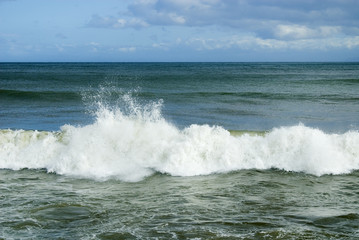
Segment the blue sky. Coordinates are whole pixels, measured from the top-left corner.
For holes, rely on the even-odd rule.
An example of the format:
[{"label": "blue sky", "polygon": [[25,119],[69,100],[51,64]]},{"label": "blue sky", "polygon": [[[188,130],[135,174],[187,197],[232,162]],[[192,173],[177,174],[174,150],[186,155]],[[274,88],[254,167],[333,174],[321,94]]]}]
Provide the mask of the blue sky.
[{"label": "blue sky", "polygon": [[186,0],[16,0],[0,0],[0,61],[131,61],[359,61],[359,0]]}]

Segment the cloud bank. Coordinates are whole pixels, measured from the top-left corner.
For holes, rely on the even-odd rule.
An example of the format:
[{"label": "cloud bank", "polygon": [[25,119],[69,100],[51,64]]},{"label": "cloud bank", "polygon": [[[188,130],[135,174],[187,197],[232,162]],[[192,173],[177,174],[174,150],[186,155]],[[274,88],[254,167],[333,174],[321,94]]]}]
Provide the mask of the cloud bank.
[{"label": "cloud bank", "polygon": [[[215,0],[138,0],[129,5],[126,12],[120,16],[101,17],[97,15],[93,15],[87,26],[94,27],[105,27],[110,28],[133,27],[166,26],[180,25],[190,27],[202,27],[214,25],[228,29],[239,31],[255,33],[258,37],[265,38],[280,38],[293,37],[297,38],[320,37],[342,33],[348,35],[358,35],[359,31],[359,1],[351,0],[342,1],[336,0],[323,1],[301,0],[286,1],[282,0],[229,0],[225,1]],[[293,34],[298,31],[298,34]]]},{"label": "cloud bank", "polygon": [[[359,1],[351,0],[342,1],[338,0],[319,1],[303,0],[288,1],[284,0],[229,0],[225,1],[215,0],[138,0],[128,5],[127,11],[117,16],[102,17],[94,14],[86,26],[90,27],[120,29],[118,28],[142,28],[180,26],[184,28],[205,29],[209,27],[217,27],[216,31],[210,37],[196,36],[188,37],[179,44],[192,45],[198,50],[228,49],[234,47],[245,49],[254,48],[283,49],[317,49],[326,50],[332,48],[346,48],[351,49],[359,46]],[[179,45],[178,38],[171,43],[157,42],[152,46],[164,46],[168,48],[172,45]]]},{"label": "cloud bank", "polygon": [[[63,61],[71,60],[98,61],[245,61],[311,61],[315,59],[319,61],[359,61],[359,0],[354,0],[222,0],[141,0],[127,1],[109,0],[103,1],[95,0],[79,2],[56,0],[49,1],[39,0],[30,1],[22,0],[0,0],[0,27],[0,61],[28,59],[36,61],[50,60]],[[67,15],[64,19],[64,11]],[[27,11],[31,7],[32,11]]]}]

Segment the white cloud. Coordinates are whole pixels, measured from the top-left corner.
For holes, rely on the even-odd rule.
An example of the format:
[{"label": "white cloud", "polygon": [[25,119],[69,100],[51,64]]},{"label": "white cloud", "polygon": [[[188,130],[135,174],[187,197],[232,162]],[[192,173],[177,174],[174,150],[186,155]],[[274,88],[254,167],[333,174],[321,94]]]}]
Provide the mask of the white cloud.
[{"label": "white cloud", "polygon": [[92,52],[98,52],[101,47],[101,44],[97,42],[91,42],[87,45],[90,46]]},{"label": "white cloud", "polygon": [[89,22],[88,21],[87,27],[104,28],[111,28],[116,29],[129,27],[136,28],[140,28],[150,26],[144,20],[137,18],[123,19],[125,18],[118,18],[111,16],[107,17],[103,17],[98,15],[93,15]]},{"label": "white cloud", "polygon": [[180,24],[184,24],[186,21],[185,17],[177,15],[176,13],[169,13],[168,16],[173,22],[174,23]]},{"label": "white cloud", "polygon": [[136,47],[122,47],[117,49],[119,50],[117,51],[124,52],[132,52],[136,51]]},{"label": "white cloud", "polygon": [[[246,0],[230,1],[208,0],[141,0],[132,2],[128,7],[128,14],[132,16],[140,19],[152,26],[177,25],[181,25],[191,27],[219,26],[233,32],[245,32],[252,33],[263,38],[294,39],[303,39],[333,36],[346,28],[359,26],[359,16],[354,9],[359,9],[359,1],[350,0],[346,1],[339,1],[335,0],[325,1],[311,1],[295,0],[291,1],[265,0]],[[348,30],[347,34],[354,36]]]},{"label": "white cloud", "polygon": [[69,49],[73,49],[77,47],[76,46],[72,44],[66,44],[62,43],[64,44],[55,44],[55,48],[59,51],[57,52],[63,52]]},{"label": "white cloud", "polygon": [[[294,0],[290,1],[266,0],[233,0],[229,1],[211,0],[137,0],[131,2],[127,7],[127,11],[123,11],[117,16],[105,16],[93,15],[87,26],[92,27],[117,29],[128,28],[138,28],[136,29],[164,26],[180,26],[191,28],[205,29],[209,27],[217,27],[217,31],[212,31],[211,36],[199,37],[197,33],[187,42],[199,49],[219,49],[227,45],[217,39],[216,35],[240,35],[255,37],[255,46],[275,49],[286,47],[290,45],[300,48],[305,46],[312,48],[317,45],[315,39],[328,38],[332,39],[354,37],[359,35],[359,16],[353,9],[359,9],[359,1],[350,0],[346,1],[333,0],[327,1]],[[163,35],[158,38],[157,42],[168,42],[170,38]],[[248,46],[252,44],[246,40],[241,40],[243,46]],[[183,36],[179,33],[171,35],[174,39]],[[164,48],[163,44],[155,43],[154,46],[158,48]],[[305,41],[314,39],[313,44]],[[350,46],[356,46],[354,41]]]},{"label": "white cloud", "polygon": [[331,37],[341,33],[341,28],[337,26],[321,26],[316,28],[312,28],[302,25],[278,25],[275,30],[275,31],[274,35],[282,39],[303,39],[318,38]]},{"label": "white cloud", "polygon": [[314,31],[305,26],[295,25],[279,25],[278,27],[277,25],[277,30],[275,34],[277,36],[280,38],[287,38],[300,39],[312,37],[314,35]]},{"label": "white cloud", "polygon": [[132,18],[128,20],[121,19],[124,21],[125,21],[125,26],[128,27],[136,27],[134,28],[141,27],[148,27],[149,25],[149,24],[142,20],[137,18]]},{"label": "white cloud", "polygon": [[167,50],[171,50],[169,49],[174,45],[175,45],[177,44],[172,44],[172,45],[167,43],[155,43],[151,45],[153,46],[151,47],[164,50],[169,51]]},{"label": "white cloud", "polygon": [[359,36],[355,37],[338,38],[338,37],[318,39],[297,39],[287,40],[267,39],[263,39],[258,37],[252,36],[233,36],[231,37],[214,39],[212,38],[200,38],[200,37],[188,39],[177,44],[182,44],[182,42],[188,47],[192,48],[198,51],[223,49],[222,50],[228,49],[257,50],[321,50],[346,49],[351,49],[359,47]]},{"label": "white cloud", "polygon": [[345,40],[340,42],[347,48],[350,49],[357,47],[359,47],[359,36],[354,37],[345,39],[343,39]]}]

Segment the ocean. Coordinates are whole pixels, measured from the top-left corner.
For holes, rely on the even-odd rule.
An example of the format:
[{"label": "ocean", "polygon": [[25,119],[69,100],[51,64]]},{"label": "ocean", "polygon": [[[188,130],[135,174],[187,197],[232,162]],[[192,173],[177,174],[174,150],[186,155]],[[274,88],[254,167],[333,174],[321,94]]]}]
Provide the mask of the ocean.
[{"label": "ocean", "polygon": [[0,63],[0,239],[358,239],[359,233],[359,63]]}]

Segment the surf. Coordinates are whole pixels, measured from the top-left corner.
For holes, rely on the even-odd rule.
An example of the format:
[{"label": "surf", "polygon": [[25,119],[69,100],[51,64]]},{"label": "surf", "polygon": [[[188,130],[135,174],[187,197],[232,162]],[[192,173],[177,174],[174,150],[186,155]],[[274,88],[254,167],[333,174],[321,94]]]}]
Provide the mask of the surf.
[{"label": "surf", "polygon": [[346,174],[359,169],[359,131],[351,131],[340,134],[330,134],[301,124],[294,126],[276,128],[265,132],[241,131],[229,131],[220,126],[200,125],[194,124],[181,129],[172,124],[162,116],[161,111],[163,103],[161,100],[142,104],[129,94],[125,94],[121,96],[120,105],[112,106],[97,99],[93,123],[83,126],[63,125],[60,131],[55,132],[31,130],[0,130],[0,168],[16,170],[27,168],[32,169],[45,169],[49,172],[83,178],[90,178],[98,180],[117,179],[124,181],[139,181],[156,173],[167,174],[173,176],[191,176],[224,173],[249,169],[280,169],[286,171],[301,172],[318,176],[329,174]]}]

